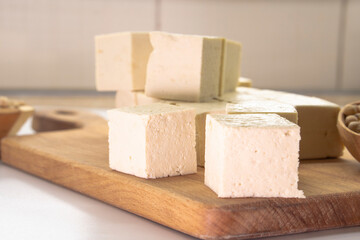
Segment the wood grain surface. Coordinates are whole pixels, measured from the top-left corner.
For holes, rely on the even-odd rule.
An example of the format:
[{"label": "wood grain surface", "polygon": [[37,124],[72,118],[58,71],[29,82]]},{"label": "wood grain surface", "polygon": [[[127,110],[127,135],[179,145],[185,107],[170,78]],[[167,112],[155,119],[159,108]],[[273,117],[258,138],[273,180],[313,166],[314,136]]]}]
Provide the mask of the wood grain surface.
[{"label": "wood grain surface", "polygon": [[39,131],[63,129],[67,130],[39,133],[35,135],[5,138],[2,142],[2,160],[7,164],[73,190],[126,210],[187,234],[204,239],[254,238],[296,233],[351,226],[360,225],[360,165],[347,152],[341,159],[307,160],[301,162],[299,188],[304,191],[307,199],[255,198],[221,199],[203,184],[204,172],[203,168],[198,168],[198,174],[151,180],[143,179],[113,171],[108,166],[107,122],[96,116],[86,113],[59,111],[37,113],[33,126]]}]

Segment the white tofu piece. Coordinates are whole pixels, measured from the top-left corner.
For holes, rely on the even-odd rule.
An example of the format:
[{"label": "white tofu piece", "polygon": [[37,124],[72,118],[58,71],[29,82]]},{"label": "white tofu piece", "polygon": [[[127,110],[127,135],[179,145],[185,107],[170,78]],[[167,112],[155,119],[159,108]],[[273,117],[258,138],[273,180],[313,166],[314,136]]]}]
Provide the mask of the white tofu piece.
[{"label": "white tofu piece", "polygon": [[123,32],[121,33],[117,33],[105,35],[100,35],[95,37],[96,59],[96,84],[97,90],[103,91],[132,90],[144,90],[146,77],[146,70],[148,59],[152,49],[148,33],[142,32]]},{"label": "white tofu piece", "polygon": [[335,104],[319,98],[303,96],[297,94],[281,93],[275,94],[275,100],[281,102],[290,104],[294,106],[298,113],[298,123],[301,128],[301,134],[302,140],[300,143],[300,159],[311,159],[333,157],[338,157],[342,155],[343,151],[343,145],[336,126],[337,122],[337,117],[340,110],[339,106]]},{"label": "white tofu piece", "polygon": [[236,115],[208,115],[206,122],[205,178],[205,184],[209,187],[221,198],[251,197],[273,197],[296,198],[304,198],[303,192],[298,189],[298,169],[299,163],[298,156],[300,136],[300,128],[295,124],[275,114],[240,114]]},{"label": "white tofu piece", "polygon": [[109,121],[109,168],[125,173],[144,178],[157,178],[195,173],[197,172],[195,142],[195,111],[192,109],[167,104],[157,103],[155,104],[115,109],[108,111]]},{"label": "white tofu piece", "polygon": [[195,111],[196,142],[197,165],[203,167],[204,165],[205,143],[205,133],[206,119],[206,115],[210,113],[225,113],[226,104],[225,102],[213,101],[205,103],[196,103],[173,101],[167,101],[159,99],[148,97],[142,92],[124,92],[118,91],[116,95],[116,107],[132,106],[136,106],[154,103],[157,102],[161,102],[165,103],[189,108],[193,108]]},{"label": "white tofu piece", "polygon": [[172,102],[168,103],[171,104],[195,109],[196,117],[195,115],[196,137],[196,142],[197,162],[198,166],[203,167],[205,162],[204,158],[205,152],[205,138],[206,116],[208,114],[220,114],[225,113],[226,104],[225,102],[211,101],[213,102],[201,103],[196,103],[176,102]]},{"label": "white tofu piece", "polygon": [[154,49],[150,56],[148,63],[145,91],[146,95],[150,97],[171,100],[202,102],[217,96],[219,92],[220,79],[222,75],[223,50],[224,40],[223,38],[188,35],[173,34],[161,32],[150,32],[150,40]]},{"label": "white tofu piece", "polygon": [[163,100],[149,97],[147,97],[143,91],[132,91],[120,90],[116,92],[116,97],[115,104],[116,108],[118,108],[128,106],[148,105],[149,104],[159,102],[163,102]]},{"label": "white tofu piece", "polygon": [[219,92],[220,97],[223,93],[235,91],[236,88],[238,84],[238,80],[240,75],[241,57],[241,51],[242,47],[240,43],[227,39],[226,39],[224,44],[223,63],[222,77],[220,85],[220,94]]},{"label": "white tofu piece", "polygon": [[300,155],[300,159],[318,159],[332,157],[338,157],[342,155],[344,148],[339,135],[336,125],[338,112],[340,111],[340,107],[338,105],[319,98],[278,91],[255,89],[257,88],[238,87],[235,92],[225,94],[217,99],[231,103],[242,103],[246,101],[259,100],[271,100],[292,105],[298,113],[298,124],[301,128]]},{"label": "white tofu piece", "polygon": [[298,115],[296,109],[291,105],[270,100],[252,100],[248,101],[245,101],[237,104],[229,103],[226,106],[226,113],[229,114],[277,114],[282,117],[296,124],[297,124],[298,120]]},{"label": "white tofu piece", "polygon": [[240,77],[238,81],[238,82],[237,86],[240,87],[252,87],[252,80],[248,78],[242,77]]}]

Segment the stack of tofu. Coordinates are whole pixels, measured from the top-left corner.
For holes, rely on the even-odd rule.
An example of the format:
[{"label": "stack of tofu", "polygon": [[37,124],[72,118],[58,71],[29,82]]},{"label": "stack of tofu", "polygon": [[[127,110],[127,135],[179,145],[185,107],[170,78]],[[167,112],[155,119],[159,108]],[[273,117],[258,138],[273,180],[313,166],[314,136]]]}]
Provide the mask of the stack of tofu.
[{"label": "stack of tofu", "polygon": [[219,197],[304,197],[303,192],[297,189],[298,181],[299,151],[301,159],[337,157],[342,154],[343,147],[336,128],[336,119],[339,106],[321,99],[277,91],[251,88],[251,80],[240,76],[241,44],[224,38],[204,36],[173,34],[162,32],[125,32],[96,36],[96,88],[101,91],[116,91],[116,104],[117,108],[109,111],[109,160],[111,169],[145,178],[156,178],[196,173],[197,166],[205,167],[205,184],[215,191]]}]

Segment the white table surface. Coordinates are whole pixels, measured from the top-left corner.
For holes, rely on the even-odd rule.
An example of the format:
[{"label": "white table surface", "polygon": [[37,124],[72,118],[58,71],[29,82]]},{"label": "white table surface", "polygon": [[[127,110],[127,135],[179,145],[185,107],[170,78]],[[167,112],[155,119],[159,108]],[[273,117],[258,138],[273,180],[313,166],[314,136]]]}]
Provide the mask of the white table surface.
[{"label": "white table surface", "polygon": [[[81,194],[56,185],[8,166],[0,162],[0,240],[35,239],[39,240],[74,239],[79,240],[84,239],[88,240],[95,239],[154,239],[158,240],[165,239],[194,239],[194,238],[130,213],[106,204]],[[275,240],[296,239],[360,239],[360,227],[338,229],[270,238]],[[32,134],[29,121],[21,130],[20,134]],[[104,117],[105,111],[95,111]]]}]

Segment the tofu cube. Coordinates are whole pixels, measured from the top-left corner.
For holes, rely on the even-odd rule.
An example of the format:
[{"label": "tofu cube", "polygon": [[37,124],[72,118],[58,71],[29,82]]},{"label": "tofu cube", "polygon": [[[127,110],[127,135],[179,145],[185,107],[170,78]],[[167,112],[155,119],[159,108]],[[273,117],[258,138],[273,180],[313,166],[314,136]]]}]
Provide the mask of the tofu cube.
[{"label": "tofu cube", "polygon": [[219,94],[220,82],[222,75],[223,50],[224,38],[209,37],[190,35],[171,34],[162,32],[150,32],[150,39],[153,49],[148,62],[147,71],[145,92],[147,96],[164,99],[185,101],[202,102],[217,96]]},{"label": "tofu cube", "polygon": [[300,128],[295,124],[275,114],[248,114],[228,115],[220,114],[218,115],[208,115],[206,125],[205,171],[205,184],[209,187],[221,198],[251,197],[270,197],[303,198],[305,194],[297,188],[298,183],[298,179]]},{"label": "tofu cube", "polygon": [[144,178],[157,178],[195,173],[197,172],[195,143],[195,113],[193,109],[186,108],[167,104],[155,103],[157,104],[121,108],[108,111],[109,123],[109,160],[110,168],[125,173]]},{"label": "tofu cube", "polygon": [[123,32],[121,33],[117,33],[97,36],[95,37],[96,59],[96,84],[97,90],[104,91],[108,91],[127,90],[131,91],[136,90],[144,90],[146,77],[146,69],[149,56],[152,50],[148,33],[140,32]]},{"label": "tofu cube", "polygon": [[246,101],[235,104],[229,102],[226,106],[226,112],[229,114],[269,114],[269,113],[273,114],[277,114],[282,117],[296,124],[297,124],[298,120],[298,115],[296,109],[291,105],[274,101],[268,100],[249,100],[251,101]]}]

